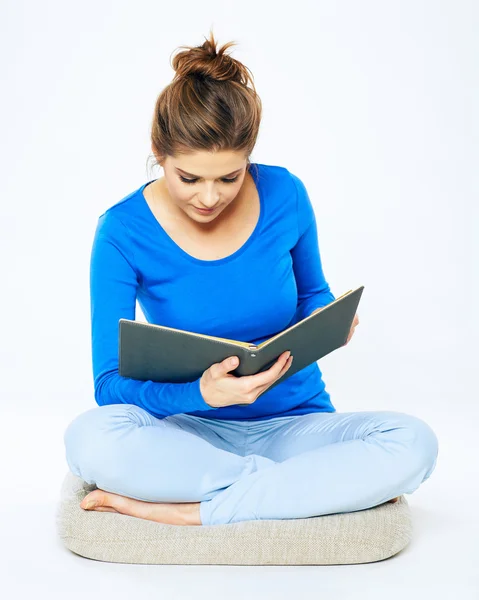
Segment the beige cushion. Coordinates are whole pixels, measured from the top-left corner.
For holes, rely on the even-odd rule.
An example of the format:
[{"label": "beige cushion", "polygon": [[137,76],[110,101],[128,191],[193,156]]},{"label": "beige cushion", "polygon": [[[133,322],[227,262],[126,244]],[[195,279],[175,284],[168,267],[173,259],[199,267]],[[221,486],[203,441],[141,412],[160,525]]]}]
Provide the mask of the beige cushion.
[{"label": "beige cushion", "polygon": [[305,518],[243,521],[229,524],[208,526],[184,526],[163,524],[122,514],[82,509],[78,504],[96,485],[87,483],[68,471],[63,482],[56,520],[58,533],[66,547],[73,552],[88,558],[110,562],[152,564],[303,565],[355,564],[379,561],[395,555],[410,542],[412,530],[410,509],[404,495],[395,503],[386,503],[364,510]]}]

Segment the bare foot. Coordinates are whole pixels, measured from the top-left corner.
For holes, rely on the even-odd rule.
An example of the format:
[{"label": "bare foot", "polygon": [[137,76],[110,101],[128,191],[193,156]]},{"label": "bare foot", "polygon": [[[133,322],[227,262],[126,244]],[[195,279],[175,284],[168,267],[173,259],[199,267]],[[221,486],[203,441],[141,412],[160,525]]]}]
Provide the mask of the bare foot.
[{"label": "bare foot", "polygon": [[199,503],[158,503],[142,501],[99,489],[95,489],[84,497],[79,506],[85,510],[92,510],[110,512],[115,512],[166,524],[179,525],[202,525],[200,517]]}]

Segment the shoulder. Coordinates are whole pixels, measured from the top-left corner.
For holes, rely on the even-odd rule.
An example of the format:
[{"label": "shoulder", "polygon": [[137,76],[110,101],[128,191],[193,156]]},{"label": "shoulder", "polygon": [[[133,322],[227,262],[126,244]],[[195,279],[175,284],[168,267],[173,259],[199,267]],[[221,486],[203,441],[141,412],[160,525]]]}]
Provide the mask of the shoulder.
[{"label": "shoulder", "polygon": [[109,206],[99,216],[97,221],[96,234],[98,236],[113,238],[118,237],[123,237],[127,232],[127,224],[138,211],[138,196],[146,184],[143,185],[124,196],[119,200]]},{"label": "shoulder", "polygon": [[252,167],[254,169],[256,164],[257,168],[258,178],[263,184],[272,188],[280,187],[295,195],[300,195],[305,193],[306,191],[305,185],[298,175],[294,173],[286,167],[278,165],[274,165],[261,163],[254,163]]},{"label": "shoulder", "polygon": [[300,176],[286,167],[273,165],[261,165],[264,169],[267,176],[275,187],[281,190],[281,196],[284,200],[286,194],[291,204],[290,205],[295,211],[297,215],[298,229],[300,236],[315,222],[315,211],[305,184]]},{"label": "shoulder", "polygon": [[252,170],[256,169],[257,176],[262,180],[267,183],[274,185],[276,183],[283,183],[286,181],[291,180],[291,174],[289,170],[284,166],[260,163],[253,163],[251,167]]}]

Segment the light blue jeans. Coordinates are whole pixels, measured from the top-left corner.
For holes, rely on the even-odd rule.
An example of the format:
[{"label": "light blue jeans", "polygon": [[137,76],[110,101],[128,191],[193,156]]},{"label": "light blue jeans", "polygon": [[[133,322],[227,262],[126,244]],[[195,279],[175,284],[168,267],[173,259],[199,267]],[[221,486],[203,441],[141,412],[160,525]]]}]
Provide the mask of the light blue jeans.
[{"label": "light blue jeans", "polygon": [[245,520],[302,518],[367,509],[406,493],[411,494],[430,476],[436,465],[439,441],[430,426],[419,418],[405,413],[389,411],[335,412],[314,412],[303,415],[277,417],[266,420],[241,421],[204,418],[183,413],[159,419],[134,404],[117,404],[95,407],[80,414],[68,425],[64,434],[67,462],[72,473],[103,490],[141,500],[155,502],[200,502],[201,525],[227,524]]}]

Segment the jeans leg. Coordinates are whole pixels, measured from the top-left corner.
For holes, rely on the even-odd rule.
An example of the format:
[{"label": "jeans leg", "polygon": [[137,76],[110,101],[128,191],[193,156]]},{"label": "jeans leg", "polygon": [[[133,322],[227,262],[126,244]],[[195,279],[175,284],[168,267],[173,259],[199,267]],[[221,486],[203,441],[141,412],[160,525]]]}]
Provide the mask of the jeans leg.
[{"label": "jeans leg", "polygon": [[430,475],[435,468],[438,451],[438,440],[430,426],[419,418],[403,413],[391,411],[366,411],[350,413],[313,413],[276,421],[256,421],[251,423],[251,448],[254,456],[263,455],[277,462],[269,467],[244,476],[211,499],[202,503],[201,512],[208,524],[230,523],[246,519],[277,519],[304,518],[327,514],[349,512],[370,508],[402,494],[414,492]]},{"label": "jeans leg", "polygon": [[95,407],[77,416],[67,427],[64,434],[67,463],[72,473],[103,490],[141,500],[155,502],[199,502],[212,498],[220,491],[228,488],[231,484],[261,468],[268,467],[275,462],[263,456],[242,456],[218,447],[218,437],[215,433],[213,423],[210,428],[206,419],[201,420],[201,435],[191,433],[180,426],[181,419],[158,419],[136,405],[116,404]]}]

